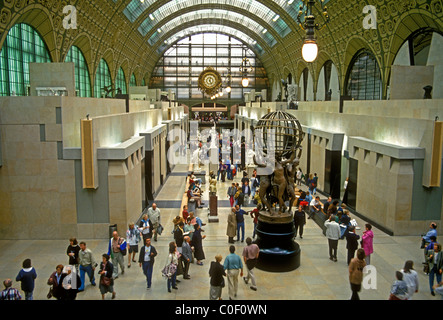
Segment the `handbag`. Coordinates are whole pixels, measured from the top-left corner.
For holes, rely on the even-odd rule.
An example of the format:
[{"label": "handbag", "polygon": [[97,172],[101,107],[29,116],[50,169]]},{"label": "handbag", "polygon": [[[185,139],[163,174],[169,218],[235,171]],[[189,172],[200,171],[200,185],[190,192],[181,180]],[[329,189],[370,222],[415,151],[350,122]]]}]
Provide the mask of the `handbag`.
[{"label": "handbag", "polygon": [[423,272],[427,274],[429,274],[429,264],[427,263],[425,263],[423,268]]},{"label": "handbag", "polygon": [[[111,285],[112,285],[112,278],[110,278],[106,276],[103,273],[100,278],[100,284],[107,287]],[[103,268],[102,271],[105,271],[106,267],[106,263],[104,266],[103,264]]]},{"label": "handbag", "polygon": [[111,285],[112,281],[112,279],[108,277],[102,275],[100,279],[100,284],[102,284],[102,285],[107,287]]},{"label": "handbag", "polygon": [[171,262],[165,265],[165,266],[161,272],[162,272],[162,276],[166,278],[170,279],[173,274],[177,272],[177,264],[176,266],[173,262],[172,264],[172,260],[171,258]]},{"label": "handbag", "polygon": [[163,227],[160,223],[157,229],[157,232],[160,236],[162,233],[164,228]]},{"label": "handbag", "polygon": [[49,291],[47,295],[47,299],[51,299],[53,296],[53,289],[52,285],[49,289]]}]

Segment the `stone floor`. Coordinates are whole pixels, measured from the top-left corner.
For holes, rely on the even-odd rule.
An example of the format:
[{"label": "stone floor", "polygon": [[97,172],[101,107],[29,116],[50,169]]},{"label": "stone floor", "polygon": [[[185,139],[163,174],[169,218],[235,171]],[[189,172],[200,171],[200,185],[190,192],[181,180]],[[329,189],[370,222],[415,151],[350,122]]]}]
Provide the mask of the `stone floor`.
[{"label": "stone floor", "polygon": [[[184,191],[186,166],[177,166],[156,198],[161,210],[161,219],[165,230],[157,242],[152,242],[159,253],[154,266],[153,283],[151,290],[147,290],[145,278],[140,267],[133,263],[131,268],[126,268],[125,273],[115,280],[116,300],[209,300],[209,265],[217,253],[225,257],[229,253],[226,232],[226,226],[228,207],[219,205],[219,223],[208,223],[208,208],[199,209],[197,214],[206,224],[204,228],[206,237],[203,241],[206,258],[203,266],[191,264],[190,269],[191,280],[183,280],[180,275],[178,289],[169,294],[160,272],[165,263],[168,251],[168,243],[173,240],[172,231],[172,220],[179,212],[178,208]],[[307,220],[303,239],[296,238],[301,247],[301,266],[292,272],[274,273],[256,269],[258,291],[252,291],[243,281],[239,281],[238,300],[348,300],[351,294],[348,282],[348,270],[346,262],[346,240],[339,241],[338,262],[329,261],[327,239],[313,220]],[[413,260],[419,275],[420,285],[419,292],[414,295],[413,300],[436,300],[441,298],[431,296],[428,283],[428,277],[421,272],[423,255],[419,247],[420,236],[390,236],[374,228],[375,237],[374,244],[375,252],[370,260],[376,271],[370,275],[376,277],[374,288],[362,290],[360,296],[361,300],[386,300],[395,277],[395,271],[402,268],[406,260]],[[48,291],[47,280],[57,264],[67,263],[66,249],[69,243],[67,234],[66,241],[13,240],[9,241],[0,241],[0,279],[10,278],[14,280],[24,259],[30,258],[38,274],[34,296],[35,300],[45,300]],[[108,241],[101,239],[77,239],[85,241],[94,254],[97,260],[101,260],[101,255],[107,251]],[[102,299],[98,288],[87,284],[85,291],[78,294],[78,300],[87,300]],[[227,199],[226,191],[231,182],[218,183],[219,204],[225,204]],[[251,219],[246,218],[246,236],[251,236],[253,225]],[[236,250],[240,255],[245,244],[236,242]],[[355,216],[359,226],[363,227],[365,222]],[[227,287],[223,291],[223,299],[228,299]],[[204,196],[207,208],[208,193],[207,188]],[[21,286],[14,281],[14,287]],[[123,228],[119,227],[119,232],[124,232]],[[106,299],[112,298],[107,294]],[[362,230],[357,230],[360,235]]]}]

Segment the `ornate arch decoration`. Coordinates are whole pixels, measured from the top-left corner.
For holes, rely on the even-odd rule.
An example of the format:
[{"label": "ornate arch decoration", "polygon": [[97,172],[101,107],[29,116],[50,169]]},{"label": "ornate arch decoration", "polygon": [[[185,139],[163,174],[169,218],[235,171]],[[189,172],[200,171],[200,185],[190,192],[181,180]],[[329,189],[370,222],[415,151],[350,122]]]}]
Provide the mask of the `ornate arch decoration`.
[{"label": "ornate arch decoration", "polygon": [[55,31],[56,29],[52,16],[48,9],[36,3],[33,7],[27,6],[15,14],[13,16],[9,9],[5,7],[2,11],[2,15],[6,21],[4,30],[0,29],[1,34],[0,41],[0,50],[10,29],[15,25],[21,23],[27,24],[36,30],[43,40],[48,50],[52,62],[60,62],[59,51],[57,48],[57,43]]}]

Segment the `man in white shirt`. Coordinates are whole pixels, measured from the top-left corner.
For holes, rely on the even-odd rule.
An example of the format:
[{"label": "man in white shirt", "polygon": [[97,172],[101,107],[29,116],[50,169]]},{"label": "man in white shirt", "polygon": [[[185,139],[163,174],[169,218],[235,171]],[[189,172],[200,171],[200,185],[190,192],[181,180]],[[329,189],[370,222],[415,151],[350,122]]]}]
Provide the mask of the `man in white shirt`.
[{"label": "man in white shirt", "polygon": [[154,241],[157,241],[158,228],[160,224],[160,211],[155,203],[153,203],[152,207],[148,209],[148,217],[150,220],[152,224],[153,229],[152,230]]},{"label": "man in white shirt", "polygon": [[330,260],[337,262],[337,252],[338,242],[341,236],[341,232],[339,224],[335,221],[335,215],[331,215],[328,220],[326,220],[324,225],[326,228],[326,237],[328,238],[329,252]]},{"label": "man in white shirt", "polygon": [[320,201],[320,197],[318,196],[315,197],[315,198],[311,200],[310,205],[310,213],[311,215],[317,213],[322,212],[322,205]]}]

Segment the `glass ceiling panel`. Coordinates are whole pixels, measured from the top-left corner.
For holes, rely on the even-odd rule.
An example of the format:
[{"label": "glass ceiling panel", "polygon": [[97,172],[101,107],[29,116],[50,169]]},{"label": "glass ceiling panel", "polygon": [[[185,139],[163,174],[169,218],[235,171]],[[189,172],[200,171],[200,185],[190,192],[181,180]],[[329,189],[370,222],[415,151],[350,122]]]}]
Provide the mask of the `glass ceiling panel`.
[{"label": "glass ceiling panel", "polygon": [[[286,11],[296,22],[300,7],[303,3],[303,1],[301,0],[272,0],[285,11]],[[330,1],[328,0],[324,0],[324,4],[328,3]]]},{"label": "glass ceiling panel", "polygon": [[[291,31],[286,23],[278,14],[259,2],[254,0],[178,0],[174,1],[171,1],[162,6],[154,12],[150,13],[148,17],[143,21],[139,30],[144,36],[158,23],[179,10],[200,4],[217,4],[223,8],[223,6],[232,6],[244,9],[251,13],[251,14],[259,17],[271,25],[277,33],[284,37]],[[132,21],[131,18],[127,17]]]},{"label": "glass ceiling panel", "polygon": [[123,12],[130,21],[133,22],[147,9],[157,0],[144,0],[143,2],[140,0],[132,0],[124,10]]},{"label": "glass ceiling panel", "polygon": [[[255,21],[249,18],[237,13],[224,10],[214,9],[206,9],[204,10],[199,10],[184,14],[176,18],[169,21],[159,29],[154,32],[148,41],[152,47],[160,38],[164,34],[175,28],[188,22],[203,19],[212,19],[218,22],[231,21],[242,25],[246,28],[256,32],[258,36],[262,37],[270,47],[276,44],[275,38],[268,32],[264,32],[265,28]],[[140,29],[139,27],[139,31],[142,32]]]},{"label": "glass ceiling panel", "polygon": [[[192,34],[203,33],[209,33],[207,32],[216,33],[227,34],[233,37],[238,39],[250,47],[258,54],[263,54],[264,52],[263,48],[253,39],[246,34],[238,30],[228,26],[208,24],[209,25],[205,25],[193,26],[182,30],[174,35],[174,36],[163,42],[157,51],[160,55],[163,52],[175,42],[179,39],[181,43],[188,41],[187,35],[188,36]],[[238,40],[232,38],[231,43],[234,44],[241,44]],[[193,40],[193,44],[198,41],[198,37],[194,35]],[[201,34],[201,41],[203,44],[203,37]]]}]

